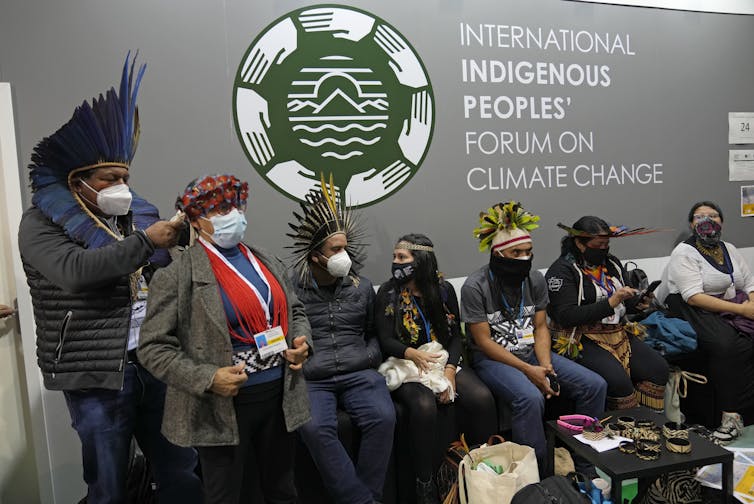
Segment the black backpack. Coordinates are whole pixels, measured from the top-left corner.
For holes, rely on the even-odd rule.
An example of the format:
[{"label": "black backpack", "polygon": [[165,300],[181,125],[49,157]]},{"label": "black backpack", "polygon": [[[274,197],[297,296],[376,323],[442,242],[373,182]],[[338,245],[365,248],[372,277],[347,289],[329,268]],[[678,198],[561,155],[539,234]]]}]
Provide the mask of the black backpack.
[{"label": "black backpack", "polygon": [[[647,276],[644,270],[640,269],[635,262],[629,261],[624,264],[625,272],[625,277],[624,279],[625,285],[639,290],[643,290],[647,288],[649,284]],[[629,265],[634,266],[629,270]]]},{"label": "black backpack", "polygon": [[548,477],[538,483],[530,484],[524,487],[516,493],[511,501],[511,504],[591,504],[589,497],[579,491],[573,480],[569,479],[565,477],[556,475]]}]

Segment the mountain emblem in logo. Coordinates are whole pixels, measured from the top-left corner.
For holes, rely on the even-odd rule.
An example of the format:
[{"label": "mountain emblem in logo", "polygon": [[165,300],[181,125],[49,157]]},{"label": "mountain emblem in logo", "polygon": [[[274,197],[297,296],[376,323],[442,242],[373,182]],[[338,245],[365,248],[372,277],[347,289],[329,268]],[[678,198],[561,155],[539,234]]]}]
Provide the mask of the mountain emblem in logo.
[{"label": "mountain emblem in logo", "polygon": [[321,175],[332,176],[339,196],[352,206],[366,206],[386,198],[403,186],[418,170],[428,150],[434,125],[434,103],[431,85],[421,60],[405,38],[382,19],[360,10],[344,6],[321,5],[296,10],[273,22],[253,42],[242,59],[234,81],[233,106],[236,132],[249,160],[257,171],[276,188],[291,198],[302,200],[310,190],[319,188]]}]

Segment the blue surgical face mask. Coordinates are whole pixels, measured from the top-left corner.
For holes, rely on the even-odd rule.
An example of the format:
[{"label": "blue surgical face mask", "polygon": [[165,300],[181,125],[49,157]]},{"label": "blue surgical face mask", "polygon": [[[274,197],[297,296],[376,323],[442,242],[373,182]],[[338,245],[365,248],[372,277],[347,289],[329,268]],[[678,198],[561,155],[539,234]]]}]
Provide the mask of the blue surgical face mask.
[{"label": "blue surgical face mask", "polygon": [[224,215],[216,215],[208,218],[202,217],[211,222],[213,226],[214,231],[211,237],[215,244],[223,248],[231,248],[237,246],[243,238],[247,227],[247,222],[244,214],[234,207],[231,211]]}]

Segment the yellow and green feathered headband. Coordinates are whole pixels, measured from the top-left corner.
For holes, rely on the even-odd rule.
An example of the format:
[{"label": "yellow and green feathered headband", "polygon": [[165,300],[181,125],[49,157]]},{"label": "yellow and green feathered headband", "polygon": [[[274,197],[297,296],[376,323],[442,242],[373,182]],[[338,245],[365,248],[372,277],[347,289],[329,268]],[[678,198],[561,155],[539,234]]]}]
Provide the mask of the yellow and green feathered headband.
[{"label": "yellow and green feathered headband", "polygon": [[499,203],[488,209],[486,213],[481,211],[479,218],[479,226],[474,229],[474,236],[480,240],[479,250],[483,252],[489,249],[493,251],[508,248],[523,242],[531,242],[530,231],[540,227],[537,223],[541,218],[532,214],[524,209],[519,202],[511,201],[504,203]]}]

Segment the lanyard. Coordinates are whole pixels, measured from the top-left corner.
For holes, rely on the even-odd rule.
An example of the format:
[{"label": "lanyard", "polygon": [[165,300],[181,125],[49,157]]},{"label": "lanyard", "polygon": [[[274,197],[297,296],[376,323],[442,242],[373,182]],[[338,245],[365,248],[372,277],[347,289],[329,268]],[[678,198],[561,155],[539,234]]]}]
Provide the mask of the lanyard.
[{"label": "lanyard", "polygon": [[415,297],[412,295],[411,297],[415,307],[416,307],[419,314],[422,320],[425,330],[425,334],[427,338],[427,342],[431,342],[431,327],[419,305]]},{"label": "lanyard", "polygon": [[271,294],[271,288],[256,259],[246,245],[240,244],[242,251],[251,264],[263,283],[267,286],[267,299],[265,300],[253,284],[242,274],[238,271],[232,263],[231,263],[208,242],[199,236],[199,241],[203,244],[208,251],[219,258],[253,291],[264,311],[267,322],[268,328],[271,328],[271,322],[272,320],[270,312]]},{"label": "lanyard", "polygon": [[[525,291],[525,278],[521,284],[521,298],[518,315],[514,321],[519,328],[523,328],[523,322]],[[501,288],[501,298],[504,305],[508,313],[513,314],[513,310],[507,301],[504,294]],[[493,272],[489,271],[490,279],[494,281]]]},{"label": "lanyard", "polygon": [[726,247],[720,243],[724,253],[724,262],[725,268],[729,271],[729,275],[732,283],[735,287],[735,281],[733,273],[733,269],[732,260],[731,260]]}]

